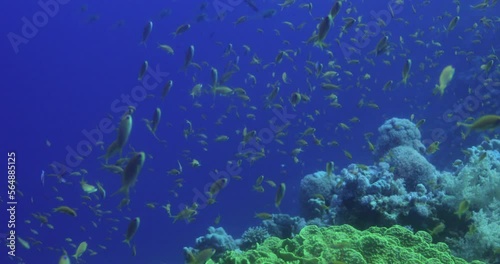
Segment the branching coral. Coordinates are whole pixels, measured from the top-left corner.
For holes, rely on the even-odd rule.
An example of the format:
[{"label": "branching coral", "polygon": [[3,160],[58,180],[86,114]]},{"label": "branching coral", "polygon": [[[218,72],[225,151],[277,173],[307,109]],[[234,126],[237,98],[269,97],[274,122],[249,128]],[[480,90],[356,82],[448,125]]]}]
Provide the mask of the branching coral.
[{"label": "branching coral", "polygon": [[455,163],[460,165],[454,173],[448,173],[444,174],[443,183],[447,196],[442,201],[452,208],[457,208],[462,201],[466,201],[469,205],[468,210],[471,215],[472,222],[471,229],[459,242],[454,245],[455,251],[462,256],[466,258],[475,258],[490,253],[495,249],[500,248],[500,140],[493,140],[483,143],[477,147],[468,148],[469,158],[467,164],[457,160]]},{"label": "branching coral", "polygon": [[240,249],[245,250],[253,248],[258,244],[262,243],[265,239],[266,239],[271,236],[270,235],[267,230],[263,227],[259,226],[255,227],[251,227],[246,230],[243,234],[241,238]]}]

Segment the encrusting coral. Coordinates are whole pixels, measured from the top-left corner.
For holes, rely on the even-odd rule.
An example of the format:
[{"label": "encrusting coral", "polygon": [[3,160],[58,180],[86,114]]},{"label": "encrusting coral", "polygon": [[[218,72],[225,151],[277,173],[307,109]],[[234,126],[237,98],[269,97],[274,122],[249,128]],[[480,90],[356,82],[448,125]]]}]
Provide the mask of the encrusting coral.
[{"label": "encrusting coral", "polygon": [[[291,239],[280,239],[276,237],[271,237],[265,240],[263,244],[258,245],[256,249],[247,251],[228,251],[216,262],[210,260],[206,263],[213,263],[224,264],[228,263],[239,264],[250,264],[269,263],[278,264],[282,263],[321,264],[333,263],[366,264],[390,263],[394,264],[403,263],[427,263],[431,264],[446,263],[464,264],[469,262],[451,255],[450,251],[447,245],[441,242],[434,244],[431,236],[427,232],[419,231],[415,233],[401,226],[383,227],[371,227],[363,232],[348,225],[321,227],[310,225],[302,229],[300,234]],[[484,263],[479,261],[471,261],[475,264]]]}]

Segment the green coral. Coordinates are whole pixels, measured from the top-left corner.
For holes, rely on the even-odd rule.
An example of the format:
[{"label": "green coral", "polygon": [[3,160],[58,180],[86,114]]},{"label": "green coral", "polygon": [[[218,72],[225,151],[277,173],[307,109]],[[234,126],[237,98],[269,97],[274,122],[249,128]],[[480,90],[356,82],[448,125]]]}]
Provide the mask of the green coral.
[{"label": "green coral", "polygon": [[[276,237],[270,237],[255,249],[243,252],[235,251],[228,251],[216,262],[209,260],[207,264],[226,264],[230,263],[239,264],[258,264],[262,263],[285,264],[339,264],[343,263],[356,264],[381,264],[390,263],[423,264],[454,263],[463,264],[468,262],[460,258],[452,256],[450,250],[446,244],[442,243],[433,244],[431,236],[426,232],[421,231],[414,233],[402,226],[384,227],[371,227],[363,232],[348,225],[322,227],[322,228],[312,225],[302,229],[300,234],[291,239],[280,239]],[[472,261],[473,264],[484,263],[479,261]]]}]

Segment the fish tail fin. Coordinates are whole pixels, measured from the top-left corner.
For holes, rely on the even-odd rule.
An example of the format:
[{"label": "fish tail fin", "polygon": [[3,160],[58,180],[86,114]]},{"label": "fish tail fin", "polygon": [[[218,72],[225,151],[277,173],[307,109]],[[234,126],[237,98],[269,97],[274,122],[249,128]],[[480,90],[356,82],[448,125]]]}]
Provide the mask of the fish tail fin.
[{"label": "fish tail fin", "polygon": [[122,193],[127,197],[129,197],[129,187],[127,186],[122,186],[119,190],[112,194],[111,197],[112,197],[120,193]]},{"label": "fish tail fin", "polygon": [[187,65],[184,65],[181,69],[180,68],[178,72],[184,72],[187,77],[187,69],[189,65],[188,63]]},{"label": "fish tail fin", "polygon": [[216,86],[214,85],[208,85],[210,89],[210,90],[214,95],[216,91]]},{"label": "fish tail fin", "polygon": [[458,126],[462,126],[466,127],[467,131],[466,130],[465,137],[466,137],[470,134],[471,128],[471,124],[467,124],[462,122],[457,122],[456,125]]},{"label": "fish tail fin", "polygon": [[196,258],[192,252],[190,251],[188,251],[187,254],[187,259],[186,263],[190,264],[197,263]]},{"label": "fish tail fin", "polygon": [[100,156],[99,155],[98,159],[104,159],[105,160],[105,164],[108,164],[108,156],[105,154]]},{"label": "fish tail fin", "polygon": [[126,239],[121,242],[126,243],[130,248],[131,246],[130,241],[127,239]]},{"label": "fish tail fin", "polygon": [[434,94],[432,95],[436,95],[439,91],[439,86],[437,85],[436,84],[435,88],[434,88],[432,93]]},{"label": "fish tail fin", "polygon": [[145,41],[140,41],[142,42],[139,42],[138,46],[145,46],[143,47],[147,48],[147,45]]},{"label": "fish tail fin", "polygon": [[108,162],[108,159],[118,153],[119,149],[121,152],[121,148],[118,142],[116,140],[111,143],[106,152],[102,157],[105,159],[107,165]]},{"label": "fish tail fin", "polygon": [[314,44],[314,46],[319,47],[322,51],[324,48],[328,48],[329,46],[330,45],[326,43],[321,40],[317,40]]},{"label": "fish tail fin", "polygon": [[167,145],[167,141],[165,140],[160,139],[156,134],[157,133],[153,132],[152,133],[157,141],[165,145],[165,146]]}]

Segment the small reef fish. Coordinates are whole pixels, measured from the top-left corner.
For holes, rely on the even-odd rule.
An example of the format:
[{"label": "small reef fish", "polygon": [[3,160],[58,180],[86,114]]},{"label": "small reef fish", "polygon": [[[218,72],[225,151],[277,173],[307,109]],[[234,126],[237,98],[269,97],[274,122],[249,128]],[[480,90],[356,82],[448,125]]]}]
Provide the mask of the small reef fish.
[{"label": "small reef fish", "polygon": [[460,16],[457,16],[453,17],[448,26],[447,29],[448,32],[453,30],[456,26],[459,20],[460,20]]},{"label": "small reef fish", "polygon": [[46,171],[42,170],[40,177],[42,185],[43,187],[45,183],[45,172]]},{"label": "small reef fish", "polygon": [[454,66],[448,65],[442,71],[440,75],[439,81],[439,85],[436,85],[435,90],[434,88],[433,93],[434,95],[439,93],[442,96],[444,93],[445,89],[453,78],[455,72],[455,68],[452,67]]},{"label": "small reef fish", "polygon": [[402,73],[402,83],[406,85],[408,80],[410,71],[411,69],[412,61],[411,59],[407,59],[404,65]]},{"label": "small reef fish", "polygon": [[187,261],[188,264],[203,264],[207,262],[215,253],[215,249],[209,248],[208,248],[195,253],[189,252],[187,258],[188,258]]},{"label": "small reef fish", "polygon": [[435,227],[431,230],[430,231],[431,236],[433,236],[433,237],[441,233],[445,230],[446,227],[444,223],[440,222],[442,223],[440,223]]},{"label": "small reef fish", "polygon": [[130,197],[129,196],[129,192],[130,188],[134,186],[141,171],[144,164],[145,158],[145,152],[138,152],[130,159],[125,168],[123,173],[122,180],[122,186],[114,195],[118,193],[124,193],[126,198]]},{"label": "small reef fish", "polygon": [[438,141],[436,141],[432,143],[426,148],[426,153],[428,154],[432,154],[436,152],[438,149],[439,151],[439,146],[440,142]]},{"label": "small reef fish", "polygon": [[278,188],[277,192],[276,193],[275,201],[275,205],[278,209],[284,196],[286,191],[286,187],[285,183],[281,183]]},{"label": "small reef fish", "polygon": [[480,131],[488,130],[492,130],[500,126],[500,116],[498,115],[484,115],[471,124],[467,124],[462,122],[457,122],[457,125],[466,127],[468,129],[466,135],[468,135],[469,134],[471,130]]},{"label": "small reef fish", "polygon": [[173,85],[173,80],[169,80],[165,85],[162,92],[162,99],[164,99],[169,92]]},{"label": "small reef fish", "polygon": [[55,208],[54,207],[53,212],[58,212],[70,215],[71,216],[76,217],[77,215],[76,211],[73,209],[67,206],[61,206],[59,207]]},{"label": "small reef fish", "polygon": [[145,26],[143,30],[142,39],[143,40],[139,43],[146,46],[146,42],[150,35],[152,31],[153,27],[153,22],[151,21],[149,21]]},{"label": "small reef fish", "polygon": [[326,170],[327,176],[332,176],[333,169],[334,167],[334,162],[332,161],[328,161],[330,162],[327,162],[326,166]]},{"label": "small reef fish", "polygon": [[80,182],[81,186],[83,191],[88,194],[96,192],[98,189],[94,186],[89,184],[84,180],[82,179]]},{"label": "small reef fish", "polygon": [[183,65],[183,70],[186,70],[188,66],[192,63],[192,60],[194,56],[195,49],[194,45],[190,45],[187,50],[186,52],[184,66]]},{"label": "small reef fish", "polygon": [[70,264],[71,262],[69,256],[66,254],[65,254],[61,256],[59,260],[58,264]]},{"label": "small reef fish", "polygon": [[78,262],[78,260],[83,254],[87,249],[88,246],[87,242],[84,241],[80,243],[74,255],[72,256],[77,260]]},{"label": "small reef fish", "polygon": [[135,217],[135,218],[131,220],[128,226],[127,231],[125,236],[125,240],[123,242],[129,245],[130,247],[130,242],[136,233],[140,225],[140,219],[139,217]]},{"label": "small reef fish", "polygon": [[140,82],[143,78],[149,66],[148,62],[146,59],[141,66],[138,76],[138,79]]},{"label": "small reef fish", "polygon": [[191,28],[191,25],[189,24],[184,24],[182,25],[181,25],[177,28],[175,32],[171,33],[174,37],[175,37],[185,32]]},{"label": "small reef fish", "polygon": [[121,152],[123,148],[127,142],[131,132],[132,126],[132,116],[130,115],[125,115],[121,120],[118,128],[118,132],[117,139],[113,142],[111,144],[108,148],[106,153],[104,156],[107,164],[108,159],[113,156],[119,152]]},{"label": "small reef fish", "polygon": [[455,213],[459,218],[460,220],[462,216],[468,212],[470,204],[470,202],[466,200],[463,200],[459,205],[457,211]]},{"label": "small reef fish", "polygon": [[330,29],[332,22],[332,18],[330,15],[326,15],[328,16],[325,16],[318,26],[318,34],[316,35],[314,45],[319,47],[322,48],[327,46],[324,42],[324,40],[330,30]]}]

